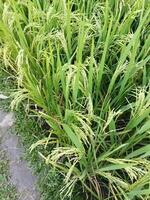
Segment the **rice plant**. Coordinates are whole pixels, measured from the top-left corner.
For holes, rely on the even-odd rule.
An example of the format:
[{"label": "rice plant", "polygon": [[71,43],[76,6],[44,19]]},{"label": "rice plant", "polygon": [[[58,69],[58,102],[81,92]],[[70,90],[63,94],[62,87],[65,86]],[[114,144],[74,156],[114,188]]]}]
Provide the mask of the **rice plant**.
[{"label": "rice plant", "polygon": [[31,0],[0,0],[0,35],[1,51],[0,55],[5,65],[5,68],[15,76],[18,90],[14,92],[12,105],[13,109],[21,102],[27,99],[34,113],[43,118],[49,126],[49,135],[31,146],[31,150],[42,144],[44,148],[53,147],[47,156],[40,153],[46,162],[56,168],[64,177],[64,186],[61,191],[62,199],[66,197],[73,198],[72,194],[76,186],[80,187],[87,199],[128,200],[141,199],[145,200],[150,198],[150,90],[149,82],[150,78],[150,0],[144,0],[86,0],[55,0],[49,1]]}]

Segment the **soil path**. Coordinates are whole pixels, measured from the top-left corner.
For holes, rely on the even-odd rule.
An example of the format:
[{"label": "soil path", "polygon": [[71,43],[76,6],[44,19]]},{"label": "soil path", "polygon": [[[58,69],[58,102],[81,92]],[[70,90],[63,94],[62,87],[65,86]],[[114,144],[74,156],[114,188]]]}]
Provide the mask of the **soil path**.
[{"label": "soil path", "polygon": [[18,193],[18,200],[39,200],[39,192],[37,191],[36,184],[37,181],[35,176],[33,175],[32,170],[28,167],[28,163],[24,160],[22,159],[24,154],[24,149],[20,142],[19,137],[13,134],[11,134],[10,128],[13,124],[15,122],[15,118],[13,113],[7,113],[0,110],[0,137],[1,141],[0,145],[0,149],[4,150],[9,161],[9,165],[10,183],[14,185],[15,186]]}]

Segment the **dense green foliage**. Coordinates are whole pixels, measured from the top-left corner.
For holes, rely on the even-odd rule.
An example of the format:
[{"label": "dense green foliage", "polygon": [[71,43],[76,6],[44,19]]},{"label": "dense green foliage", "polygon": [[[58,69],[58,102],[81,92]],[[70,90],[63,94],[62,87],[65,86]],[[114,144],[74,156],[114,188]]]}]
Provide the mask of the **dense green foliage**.
[{"label": "dense green foliage", "polygon": [[150,195],[150,92],[149,84],[150,76],[150,17],[150,0],[144,0],[75,0],[55,0],[49,1],[31,0],[8,0],[4,2],[0,0],[0,40],[1,44],[0,55],[8,71],[16,77],[18,88],[14,95],[12,105],[13,109],[22,101],[27,100],[30,109],[45,120],[49,126],[49,135],[31,146],[31,150],[40,144],[45,148],[53,147],[48,155],[41,154],[48,164],[52,165],[64,175],[64,186],[61,191],[62,197],[71,196],[76,185],[80,185],[86,197],[101,200],[116,200],[149,199]]}]

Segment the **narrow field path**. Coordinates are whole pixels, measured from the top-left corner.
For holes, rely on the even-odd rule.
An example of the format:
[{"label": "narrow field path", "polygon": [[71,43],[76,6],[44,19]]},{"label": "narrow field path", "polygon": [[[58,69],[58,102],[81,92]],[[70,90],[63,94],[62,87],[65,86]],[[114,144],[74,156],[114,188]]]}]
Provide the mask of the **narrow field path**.
[{"label": "narrow field path", "polygon": [[37,180],[35,176],[33,175],[32,171],[28,166],[28,165],[27,161],[23,160],[24,150],[24,149],[20,141],[19,137],[14,134],[11,133],[10,129],[15,121],[15,118],[13,113],[7,113],[0,110],[0,141],[1,139],[0,145],[0,149],[6,153],[7,158],[9,161],[9,172],[10,178],[9,182],[13,185],[14,185],[18,194],[18,200],[39,200],[40,198],[39,192],[37,190],[36,183],[37,185]]}]

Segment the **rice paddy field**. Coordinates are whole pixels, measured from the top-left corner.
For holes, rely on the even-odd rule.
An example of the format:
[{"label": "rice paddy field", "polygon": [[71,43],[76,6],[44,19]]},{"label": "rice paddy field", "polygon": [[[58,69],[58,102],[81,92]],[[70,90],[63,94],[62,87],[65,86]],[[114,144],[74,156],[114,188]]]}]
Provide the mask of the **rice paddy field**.
[{"label": "rice paddy field", "polygon": [[[76,200],[75,194],[77,190],[80,198],[90,200],[150,200],[150,194],[150,0],[145,0],[0,0],[0,52],[1,70],[7,72],[12,79],[15,86],[11,94],[11,109],[16,110],[22,104],[27,115],[32,115],[37,123],[42,125],[38,133],[40,138],[35,141],[30,147],[31,152],[36,151],[45,162],[45,169],[48,165],[62,177],[62,183],[58,191],[62,199]],[[51,195],[47,199],[52,200]]]}]

